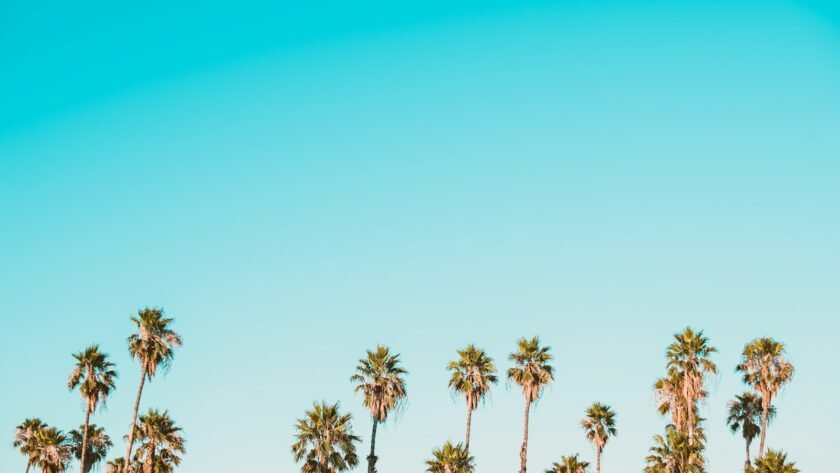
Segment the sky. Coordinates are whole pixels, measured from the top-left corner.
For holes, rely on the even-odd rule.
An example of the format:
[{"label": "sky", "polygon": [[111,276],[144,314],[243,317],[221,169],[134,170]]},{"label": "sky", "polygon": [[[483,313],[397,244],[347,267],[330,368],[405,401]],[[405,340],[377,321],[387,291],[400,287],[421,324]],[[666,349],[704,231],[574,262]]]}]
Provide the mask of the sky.
[{"label": "sky", "polygon": [[[299,472],[290,453],[294,423],[314,401],[341,402],[368,451],[371,422],[349,379],[363,352],[381,342],[400,354],[409,373],[407,407],[377,432],[380,472],[422,471],[433,447],[462,439],[466,414],[463,401],[447,391],[447,362],[468,342],[482,346],[504,371],[518,337],[538,335],[552,350],[557,376],[531,414],[529,470],[540,471],[570,452],[595,460],[578,424],[587,405],[600,401],[616,409],[619,435],[605,449],[604,472],[640,472],[653,436],[669,421],[656,413],[651,384],[665,373],[664,351],[674,333],[689,325],[704,332],[719,351],[713,358],[719,368],[701,412],[707,419],[709,472],[738,471],[743,462],[744,441],[725,426],[726,403],[745,388],[734,370],[745,342],[766,335],[783,341],[798,372],[776,402],[779,416],[768,431],[768,447],[784,449],[805,473],[831,472],[838,381],[832,351],[840,325],[840,185],[840,9],[834,1],[514,1],[143,2],[2,1],[0,11],[0,436],[0,472],[23,471],[26,461],[11,445],[15,424],[34,416],[68,431],[84,420],[80,395],[65,388],[75,352],[97,342],[120,371],[117,389],[94,419],[116,440],[110,457],[121,456],[141,370],[126,353],[132,315],[145,306],[162,306],[185,341],[170,370],[146,385],[140,409],[165,408],[184,430],[188,452],[178,472]],[[502,382],[473,417],[471,445],[479,473],[511,472],[517,469],[524,403],[520,390]]]}]

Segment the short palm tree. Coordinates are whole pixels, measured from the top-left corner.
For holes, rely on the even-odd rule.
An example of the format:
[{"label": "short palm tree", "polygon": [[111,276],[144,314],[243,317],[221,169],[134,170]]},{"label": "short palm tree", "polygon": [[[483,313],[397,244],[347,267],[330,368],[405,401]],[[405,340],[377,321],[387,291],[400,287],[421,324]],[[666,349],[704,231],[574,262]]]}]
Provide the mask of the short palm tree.
[{"label": "short palm tree", "polygon": [[761,434],[758,459],[763,457],[770,407],[774,398],[780,389],[792,379],[794,372],[794,368],[792,364],[785,356],[784,344],[771,338],[758,338],[747,344],[744,348],[741,362],[736,369],[743,374],[743,381],[754,388],[755,392],[761,396],[762,411]]},{"label": "short palm tree", "polygon": [[35,456],[35,465],[40,469],[42,473],[63,473],[68,467],[72,454],[72,448],[67,438],[63,432],[54,427],[46,427],[36,432],[35,437],[35,442],[37,446],[37,450]]},{"label": "short palm tree", "polygon": [[471,344],[464,349],[457,351],[458,359],[447,365],[452,374],[448,385],[454,393],[463,395],[468,408],[466,429],[465,448],[469,450],[472,411],[476,410],[480,401],[490,392],[491,384],[497,383],[496,369],[492,359],[481,349]]},{"label": "short palm tree", "polygon": [[552,467],[545,470],[545,473],[585,473],[590,466],[588,462],[579,459],[578,454],[576,454],[569,456],[562,456],[560,462],[553,463]]},{"label": "short palm tree", "polygon": [[704,385],[706,377],[717,373],[717,368],[710,358],[717,350],[709,344],[708,338],[704,336],[702,331],[695,332],[689,327],[682,332],[674,335],[674,341],[668,346],[666,355],[669,374],[671,378],[679,380],[677,396],[681,397],[686,410],[687,417],[686,421],[689,437],[693,437],[698,423],[695,409],[697,402],[706,396]]},{"label": "short palm tree", "polygon": [[89,450],[86,446],[88,435],[88,430],[91,414],[96,411],[100,403],[104,405],[108,396],[115,387],[115,381],[118,373],[113,369],[115,365],[108,360],[108,355],[99,351],[98,345],[92,345],[73,356],[77,362],[68,379],[68,389],[72,390],[78,387],[85,405],[85,417],[82,432],[80,450],[80,471],[87,473],[90,469],[87,465],[87,454]]},{"label": "short palm tree", "polygon": [[355,444],[360,442],[360,438],[352,434],[351,414],[340,414],[338,403],[330,404],[324,402],[313,404],[313,408],[305,413],[305,416],[297,421],[296,441],[291,448],[296,462],[302,462],[301,473],[335,473],[349,470],[355,467],[358,463]]},{"label": "short palm tree", "polygon": [[750,469],[748,473],[800,473],[799,469],[795,467],[795,462],[787,462],[787,454],[781,451],[769,450],[764,458],[757,458],[755,462],[755,467]]},{"label": "short palm tree", "polygon": [[405,378],[407,371],[401,367],[400,354],[392,354],[387,346],[378,345],[374,351],[368,350],[365,358],[360,359],[356,368],[356,373],[351,377],[351,381],[356,383],[355,392],[362,392],[364,396],[363,402],[370,412],[372,420],[372,432],[370,453],[368,457],[368,473],[375,473],[377,457],[375,453],[375,442],[377,427],[379,423],[385,422],[390,412],[403,404],[407,396]]},{"label": "short palm tree", "polygon": [[609,439],[617,435],[617,431],[615,425],[615,412],[607,405],[599,403],[595,403],[585,410],[585,418],[581,421],[581,425],[585,432],[587,439],[595,446],[596,452],[596,473],[600,473],[601,469],[601,457],[603,450]]},{"label": "short palm tree", "polygon": [[[761,397],[751,392],[745,392],[741,395],[736,395],[734,400],[730,401],[728,405],[728,413],[727,424],[733,433],[740,431],[746,443],[746,451],[745,470],[749,470],[751,463],[750,447],[752,442],[760,433],[761,429],[760,425],[763,411],[762,406]],[[775,414],[775,406],[769,406],[768,417],[771,421]]]},{"label": "short palm tree", "polygon": [[472,473],[474,470],[474,459],[469,453],[468,449],[461,443],[454,445],[450,442],[446,442],[441,448],[437,448],[432,451],[432,458],[426,461],[427,468],[425,472],[432,473]]},{"label": "short palm tree", "polygon": [[26,473],[28,473],[31,467],[37,463],[38,445],[37,440],[40,432],[48,427],[44,422],[37,418],[27,419],[15,428],[15,438],[13,442],[13,446],[19,449],[21,453],[27,457]]},{"label": "short palm tree", "polygon": [[[124,459],[121,457],[119,457],[114,459],[107,462],[105,466],[105,473],[121,473],[125,470],[124,465]],[[134,467],[129,467],[128,471],[131,472],[135,471]]]},{"label": "short palm tree", "polygon": [[151,408],[145,415],[141,415],[135,429],[139,445],[134,456],[134,462],[142,468],[142,473],[168,473],[181,463],[181,456],[185,451],[185,440],[182,433],[182,429],[176,425],[173,419],[169,416],[168,411],[161,412]]},{"label": "short palm tree", "polygon": [[525,411],[523,440],[520,452],[520,473],[526,473],[529,415],[532,403],[539,399],[545,386],[554,379],[553,367],[548,364],[552,357],[549,352],[551,347],[541,347],[539,337],[534,337],[529,340],[523,337],[518,342],[518,348],[516,352],[510,354],[509,358],[516,365],[508,369],[508,380],[514,382],[521,387],[526,401]]},{"label": "short palm tree", "polygon": [[705,473],[705,461],[702,455],[703,448],[701,432],[692,439],[687,433],[677,430],[675,426],[669,425],[666,429],[665,435],[655,435],[654,440],[654,446],[650,448],[650,455],[646,458],[647,464],[643,473]]},{"label": "short palm tree", "polygon": [[124,458],[123,467],[127,473],[130,466],[131,454],[134,442],[134,436],[143,388],[146,380],[151,381],[159,368],[167,369],[173,360],[175,348],[181,346],[182,342],[180,335],[173,331],[170,327],[174,319],[165,317],[162,309],[156,308],[146,308],[139,311],[137,315],[130,319],[137,325],[137,332],[128,337],[129,352],[132,358],[139,360],[141,367],[141,378],[135,402],[132,421],[129,430],[126,451]]},{"label": "short palm tree", "polygon": [[89,473],[93,468],[97,464],[104,460],[108,451],[113,445],[109,436],[104,432],[104,428],[99,427],[95,424],[83,425],[77,430],[71,430],[69,433],[73,456],[79,460],[83,457],[86,458],[85,469],[81,473]]}]

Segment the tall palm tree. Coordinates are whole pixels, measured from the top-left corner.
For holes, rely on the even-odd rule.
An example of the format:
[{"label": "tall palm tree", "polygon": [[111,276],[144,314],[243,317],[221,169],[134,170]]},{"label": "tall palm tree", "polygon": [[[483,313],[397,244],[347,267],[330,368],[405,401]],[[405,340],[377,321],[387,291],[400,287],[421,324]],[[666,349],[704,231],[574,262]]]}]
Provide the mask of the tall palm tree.
[{"label": "tall palm tree", "polygon": [[545,470],[545,473],[585,473],[590,466],[588,462],[579,459],[578,454],[576,454],[569,456],[562,456],[560,462],[553,463],[552,467]]},{"label": "tall palm tree", "polygon": [[95,412],[100,403],[105,404],[107,397],[115,387],[115,381],[118,375],[113,368],[114,364],[108,361],[108,355],[99,351],[98,345],[93,345],[74,355],[76,363],[68,378],[68,389],[72,390],[78,387],[85,405],[85,417],[82,431],[80,451],[80,470],[84,473],[88,471],[86,460],[86,456],[89,449],[86,446],[91,413]]},{"label": "tall palm tree", "polygon": [[94,424],[80,426],[79,430],[71,430],[69,433],[69,440],[71,445],[73,456],[78,459],[86,458],[85,469],[80,471],[83,473],[89,473],[93,468],[97,464],[104,460],[108,451],[113,445],[113,443],[108,435],[104,433],[104,428],[100,427]]},{"label": "tall palm tree", "polygon": [[761,434],[758,459],[763,457],[770,406],[774,398],[780,389],[792,379],[794,372],[794,368],[792,364],[785,356],[784,344],[771,338],[759,338],[752,341],[745,346],[742,355],[742,360],[736,369],[743,374],[743,381],[754,388],[755,392],[761,395],[762,413]]},{"label": "tall palm tree", "polygon": [[585,432],[587,439],[596,447],[596,473],[600,473],[601,469],[601,456],[604,448],[609,438],[617,436],[617,431],[615,425],[615,412],[607,405],[599,403],[595,403],[585,410],[585,418],[581,421],[581,425]]},{"label": "tall palm tree", "polygon": [[520,473],[526,473],[529,415],[532,403],[539,399],[545,386],[554,379],[553,368],[548,363],[552,358],[549,347],[541,347],[539,337],[534,337],[529,340],[523,337],[518,342],[518,347],[517,351],[509,355],[509,359],[515,363],[514,367],[508,369],[508,380],[514,382],[521,387],[526,401],[525,411],[523,440],[520,452]]},{"label": "tall palm tree", "polygon": [[701,431],[696,432],[695,438],[691,438],[688,434],[677,429],[674,425],[669,425],[666,429],[665,435],[655,435],[654,440],[654,446],[650,448],[650,455],[646,458],[647,464],[643,473],[704,473],[705,461],[702,455],[704,438]]},{"label": "tall palm tree", "polygon": [[355,444],[360,442],[360,438],[352,434],[351,414],[341,414],[339,410],[339,404],[329,404],[323,402],[313,404],[313,408],[305,413],[305,416],[297,421],[297,440],[291,447],[296,462],[302,462],[301,473],[335,473],[349,470],[355,467],[358,463]]},{"label": "tall palm tree", "polygon": [[185,441],[181,428],[177,426],[167,411],[161,412],[151,408],[146,414],[140,416],[135,430],[139,445],[135,453],[134,460],[137,465],[141,466],[143,473],[167,473],[172,471],[174,467],[179,465],[181,460],[180,455],[185,453]]},{"label": "tall palm tree", "polygon": [[781,451],[768,450],[766,457],[756,459],[755,466],[749,473],[800,473],[799,469],[795,467],[795,462],[787,462],[787,454]]},{"label": "tall palm tree", "polygon": [[35,457],[35,465],[40,468],[42,473],[63,473],[68,467],[72,454],[72,448],[67,438],[63,432],[54,427],[45,427],[35,432],[35,442],[37,446]]},{"label": "tall palm tree", "polygon": [[440,448],[433,449],[432,454],[432,458],[426,461],[427,468],[426,473],[472,473],[474,470],[474,458],[470,455],[468,450],[463,444],[459,443],[455,445],[448,441]]},{"label": "tall palm tree", "polygon": [[490,392],[491,384],[497,383],[496,369],[492,359],[481,349],[471,344],[464,349],[456,351],[459,358],[448,365],[451,375],[449,386],[453,392],[464,395],[468,410],[466,430],[465,449],[469,450],[472,411],[477,409],[479,402]]},{"label": "tall palm tree", "polygon": [[372,419],[372,432],[370,453],[368,457],[368,473],[375,473],[377,457],[375,453],[375,442],[377,427],[379,423],[385,422],[390,412],[404,403],[407,395],[404,376],[408,373],[402,368],[399,354],[392,354],[387,346],[378,345],[374,351],[368,350],[365,358],[360,359],[356,368],[356,372],[351,378],[351,382],[357,383],[354,392],[363,392],[364,398],[363,402],[370,412]]},{"label": "tall palm tree", "polygon": [[133,334],[128,337],[129,352],[132,358],[139,360],[141,367],[141,378],[135,402],[132,421],[129,430],[126,451],[123,464],[124,472],[129,473],[130,462],[134,439],[135,428],[139,412],[139,406],[144,385],[147,378],[150,382],[160,368],[167,369],[173,360],[175,348],[182,345],[181,336],[169,327],[175,319],[165,317],[162,309],[156,308],[144,308],[138,312],[137,316],[130,318],[137,326],[137,333]]},{"label": "tall palm tree", "polygon": [[28,473],[31,467],[36,464],[37,460],[38,446],[37,440],[40,432],[48,427],[44,422],[37,418],[27,419],[15,428],[15,438],[13,442],[13,446],[19,449],[21,453],[27,457],[26,473]]},{"label": "tall palm tree", "polygon": [[702,331],[695,332],[689,327],[682,332],[674,335],[674,341],[668,346],[666,356],[669,375],[680,381],[678,386],[679,394],[687,410],[687,433],[693,438],[697,423],[695,408],[697,402],[706,396],[704,384],[706,378],[717,373],[717,368],[710,358],[717,350],[709,344],[708,338],[704,336]]},{"label": "tall palm tree", "polygon": [[[730,401],[728,405],[728,413],[727,424],[734,434],[740,430],[746,443],[746,450],[745,471],[749,469],[751,465],[750,447],[752,442],[760,433],[761,429],[760,425],[763,411],[762,407],[761,396],[758,396],[751,392],[745,392],[741,395],[736,395],[734,400]],[[775,417],[775,407],[771,405],[768,411],[768,419]]]}]

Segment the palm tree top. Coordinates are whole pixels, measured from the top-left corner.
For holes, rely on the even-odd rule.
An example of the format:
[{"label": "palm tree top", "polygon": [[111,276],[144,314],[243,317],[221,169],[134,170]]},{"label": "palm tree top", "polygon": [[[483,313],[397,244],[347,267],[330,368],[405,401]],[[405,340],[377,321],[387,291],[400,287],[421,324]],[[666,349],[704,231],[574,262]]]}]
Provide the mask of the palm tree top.
[{"label": "palm tree top", "polygon": [[[728,403],[728,411],[727,424],[732,432],[735,433],[740,430],[744,438],[751,440],[758,436],[761,430],[762,404],[762,396],[749,391],[747,391],[737,396]],[[768,422],[775,418],[776,412],[775,406],[770,405],[768,408]]]},{"label": "palm tree top", "polygon": [[476,409],[479,401],[490,391],[490,385],[498,382],[495,365],[493,359],[487,355],[485,351],[470,343],[465,349],[457,351],[458,359],[449,363],[448,368],[451,372],[449,386],[453,392],[463,394],[470,409]]},{"label": "palm tree top", "polygon": [[508,369],[508,379],[521,386],[523,390],[523,394],[528,401],[534,401],[540,397],[542,387],[554,379],[553,367],[547,363],[553,358],[550,352],[551,348],[547,346],[541,346],[539,338],[535,336],[529,340],[523,337],[517,341],[517,351],[510,354],[509,359],[517,365]]},{"label": "palm tree top", "polygon": [[108,360],[108,355],[99,351],[99,346],[95,344],[74,355],[76,363],[68,378],[68,389],[72,390],[79,386],[82,397],[90,403],[91,410],[95,410],[100,402],[104,403],[107,397],[116,386],[115,381],[118,376],[117,372],[113,369],[115,365]]},{"label": "palm tree top", "polygon": [[755,466],[751,469],[749,473],[800,473],[800,470],[796,467],[794,462],[788,462],[786,453],[779,450],[768,450],[763,458],[757,459],[755,461]]},{"label": "palm tree top", "polygon": [[578,453],[568,456],[562,456],[560,462],[553,463],[552,467],[545,470],[545,473],[585,473],[590,465],[589,463],[580,459]]},{"label": "palm tree top", "polygon": [[353,391],[364,393],[364,404],[369,410],[373,418],[377,421],[385,421],[390,411],[402,405],[407,395],[406,384],[404,376],[408,373],[402,366],[399,354],[392,354],[387,346],[377,345],[376,350],[366,350],[366,356],[358,361],[355,374],[349,380],[357,384]]},{"label": "palm tree top", "polygon": [[291,448],[295,462],[304,462],[300,469],[304,473],[333,473],[353,469],[358,463],[355,444],[362,440],[352,433],[351,414],[341,414],[339,403],[329,404],[325,402],[315,402],[311,410],[306,412],[304,417],[298,420],[296,426],[296,441]]},{"label": "palm tree top", "polygon": [[758,338],[745,345],[742,354],[742,361],[735,369],[743,374],[743,381],[747,384],[753,386],[764,395],[774,394],[777,388],[793,379],[794,367],[785,357],[785,347],[783,343],[770,338]]},{"label": "palm tree top", "polygon": [[432,450],[432,458],[426,461],[426,473],[472,473],[474,470],[474,459],[466,448],[462,443],[454,444],[448,441],[442,445],[444,446]]},{"label": "palm tree top", "polygon": [[688,326],[685,330],[674,335],[674,341],[667,347],[666,357],[668,361],[667,365],[670,371],[683,371],[693,370],[709,374],[713,374],[717,373],[717,366],[708,358],[713,354],[717,352],[717,349],[709,344],[709,340],[704,334],[702,330],[696,332]]},{"label": "palm tree top", "polygon": [[169,327],[175,319],[165,317],[163,310],[159,308],[145,308],[138,311],[137,315],[130,318],[137,326],[137,333],[133,334],[128,337],[129,352],[132,358],[138,358],[143,365],[149,380],[154,376],[158,367],[167,369],[170,365],[174,356],[174,348],[181,346],[182,342],[181,336]]},{"label": "palm tree top", "polygon": [[615,419],[616,413],[607,405],[596,402],[586,409],[584,418],[581,422],[581,426],[585,431],[587,439],[596,445],[596,449],[601,450],[607,443],[610,437],[615,437],[617,434]]}]

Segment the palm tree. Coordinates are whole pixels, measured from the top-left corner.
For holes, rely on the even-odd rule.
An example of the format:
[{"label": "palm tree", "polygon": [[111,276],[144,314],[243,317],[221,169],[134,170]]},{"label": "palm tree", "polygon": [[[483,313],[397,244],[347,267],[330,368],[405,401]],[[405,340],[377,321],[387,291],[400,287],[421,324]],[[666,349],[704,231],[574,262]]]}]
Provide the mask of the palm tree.
[{"label": "palm tree", "polygon": [[68,389],[72,390],[79,386],[80,393],[85,404],[85,418],[82,430],[80,453],[80,471],[85,473],[89,470],[86,463],[88,431],[91,413],[95,412],[100,403],[105,404],[107,397],[115,387],[115,380],[118,376],[117,371],[113,370],[114,364],[108,361],[108,355],[99,351],[98,345],[91,345],[83,351],[73,355],[77,362],[68,379]]},{"label": "palm tree", "polygon": [[39,433],[48,427],[44,422],[37,418],[27,419],[16,427],[13,446],[19,449],[21,453],[27,457],[26,473],[28,473],[30,469],[37,461],[38,445],[37,441]]},{"label": "palm tree", "polygon": [[578,453],[570,456],[562,456],[559,463],[555,462],[550,469],[545,470],[545,473],[585,473],[589,467],[589,463],[578,458]]},{"label": "palm tree", "polygon": [[587,439],[594,444],[596,451],[596,473],[600,473],[601,469],[601,456],[604,448],[610,437],[614,437],[618,434],[615,425],[615,412],[607,405],[599,403],[595,403],[585,410],[585,418],[581,421],[581,425],[585,431]]},{"label": "palm tree", "polygon": [[689,327],[682,332],[674,335],[674,341],[668,346],[666,355],[669,374],[672,378],[679,381],[677,394],[682,398],[686,411],[687,432],[692,439],[697,424],[695,408],[697,401],[706,397],[704,386],[705,378],[717,373],[717,368],[710,358],[717,350],[709,344],[708,338],[704,336],[702,331],[695,332]]},{"label": "palm tree", "polygon": [[791,362],[785,358],[784,344],[771,338],[758,338],[747,344],[744,348],[741,362],[736,369],[743,374],[743,381],[754,388],[755,392],[761,395],[762,415],[761,434],[758,459],[763,457],[770,407],[774,398],[780,389],[792,379],[794,372],[794,368]]},{"label": "palm tree", "polygon": [[543,388],[554,379],[553,368],[547,363],[553,358],[549,353],[551,347],[541,347],[539,337],[534,337],[529,340],[523,337],[518,342],[518,351],[509,355],[509,359],[514,362],[516,366],[508,369],[508,380],[512,381],[521,386],[526,403],[525,410],[523,441],[520,452],[520,473],[526,473],[528,434],[529,416],[531,404],[540,398]]},{"label": "palm tree", "polygon": [[404,377],[408,372],[401,367],[400,354],[391,354],[389,348],[378,344],[375,351],[368,350],[365,358],[360,359],[356,368],[356,372],[351,378],[351,382],[358,383],[353,391],[364,393],[364,405],[369,409],[372,419],[372,432],[370,453],[368,457],[368,473],[376,473],[376,467],[375,442],[377,425],[385,421],[390,411],[401,406],[407,397],[406,385]]},{"label": "palm tree", "polygon": [[764,458],[757,458],[755,468],[750,469],[750,473],[798,473],[801,471],[795,467],[795,462],[787,462],[787,454],[781,451],[769,450]]},{"label": "palm tree", "polygon": [[332,405],[323,402],[313,404],[313,408],[305,413],[305,416],[297,421],[297,440],[291,447],[296,462],[302,462],[301,473],[335,473],[348,470],[355,467],[358,463],[355,443],[360,442],[360,438],[352,434],[351,414],[340,414],[338,403]]},{"label": "palm tree", "polygon": [[182,341],[180,335],[173,331],[170,326],[174,319],[165,317],[162,309],[156,308],[146,308],[139,311],[137,316],[130,318],[137,326],[137,333],[128,337],[129,353],[133,359],[138,359],[141,365],[141,378],[134,407],[132,421],[129,429],[127,445],[123,465],[125,473],[129,473],[131,455],[141,396],[146,379],[151,381],[159,368],[167,369],[170,365],[174,356],[174,349],[182,345]]},{"label": "palm tree", "polygon": [[703,447],[703,439],[702,431],[698,431],[693,439],[686,433],[679,430],[674,425],[668,425],[665,435],[655,435],[654,440],[654,446],[650,448],[650,454],[646,459],[647,465],[643,473],[704,473],[705,463],[702,455]]},{"label": "palm tree", "polygon": [[54,427],[45,427],[35,432],[35,443],[37,447],[35,454],[35,465],[40,468],[42,473],[63,473],[68,467],[72,454],[72,448],[63,432]]},{"label": "palm tree", "polygon": [[459,393],[464,396],[468,408],[466,431],[465,448],[469,450],[472,411],[477,409],[479,402],[490,392],[491,384],[497,383],[496,369],[491,358],[481,349],[471,344],[464,349],[457,351],[459,359],[449,363],[448,368],[451,372],[449,386],[455,394]]},{"label": "palm tree", "polygon": [[[751,463],[750,447],[753,440],[760,434],[761,430],[760,424],[763,411],[762,406],[761,397],[751,392],[745,392],[741,395],[736,395],[734,400],[730,401],[728,405],[728,414],[727,423],[733,433],[740,431],[746,443],[746,451],[745,470],[749,470]],[[768,418],[771,419],[775,416],[776,411],[774,406],[770,406],[768,412]]]},{"label": "palm tree", "polygon": [[432,454],[432,458],[426,461],[427,468],[425,472],[432,473],[472,473],[474,470],[474,458],[469,455],[469,451],[463,444],[459,443],[455,445],[448,441],[440,448],[433,449]]},{"label": "palm tree", "polygon": [[[121,456],[106,463],[105,473],[121,473],[125,470],[124,465],[124,460]],[[134,467],[129,466],[128,471],[131,472],[135,471]]]},{"label": "palm tree", "polygon": [[86,458],[85,469],[80,471],[84,473],[90,472],[94,466],[104,460],[107,452],[113,444],[109,436],[105,434],[104,429],[94,424],[80,426],[79,430],[71,430],[69,433],[72,452],[77,459]]},{"label": "palm tree", "polygon": [[182,429],[176,425],[169,415],[168,411],[161,412],[151,408],[145,415],[140,416],[135,430],[139,445],[134,456],[134,462],[141,467],[143,473],[168,473],[180,464],[181,459],[179,455],[185,453],[185,441],[182,434]]}]

